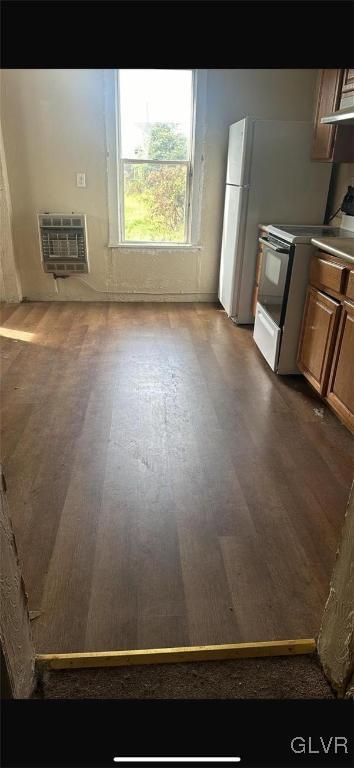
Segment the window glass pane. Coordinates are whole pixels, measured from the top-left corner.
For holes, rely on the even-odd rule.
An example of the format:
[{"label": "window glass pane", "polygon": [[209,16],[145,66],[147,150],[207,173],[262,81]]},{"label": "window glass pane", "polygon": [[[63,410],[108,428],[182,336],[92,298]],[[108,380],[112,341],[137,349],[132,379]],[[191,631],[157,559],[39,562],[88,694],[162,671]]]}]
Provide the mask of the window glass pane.
[{"label": "window glass pane", "polygon": [[174,242],[185,242],[185,214],[188,165],[136,163],[124,162],[124,240],[129,241]]},{"label": "window glass pane", "polygon": [[192,70],[185,70],[121,69],[119,73],[120,101],[121,157],[163,160],[189,160],[190,150],[192,115]]}]

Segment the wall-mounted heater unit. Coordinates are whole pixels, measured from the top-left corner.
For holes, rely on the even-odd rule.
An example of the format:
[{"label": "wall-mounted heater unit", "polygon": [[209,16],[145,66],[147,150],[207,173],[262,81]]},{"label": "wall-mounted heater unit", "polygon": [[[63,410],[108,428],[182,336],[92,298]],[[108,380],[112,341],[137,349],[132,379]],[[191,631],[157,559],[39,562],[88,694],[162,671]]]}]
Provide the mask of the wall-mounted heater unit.
[{"label": "wall-mounted heater unit", "polygon": [[81,273],[89,272],[86,221],[86,216],[82,214],[38,214],[39,234],[43,270],[48,273],[56,274],[60,276]]}]

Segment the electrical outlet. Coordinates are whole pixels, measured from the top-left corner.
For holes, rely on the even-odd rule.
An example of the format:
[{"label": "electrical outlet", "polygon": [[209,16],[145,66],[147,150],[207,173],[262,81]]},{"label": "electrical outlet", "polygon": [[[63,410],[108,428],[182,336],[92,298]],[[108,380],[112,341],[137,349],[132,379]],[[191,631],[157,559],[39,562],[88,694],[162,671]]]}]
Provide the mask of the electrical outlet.
[{"label": "electrical outlet", "polygon": [[76,183],[77,187],[86,187],[86,177],[85,173],[81,172],[76,174]]}]

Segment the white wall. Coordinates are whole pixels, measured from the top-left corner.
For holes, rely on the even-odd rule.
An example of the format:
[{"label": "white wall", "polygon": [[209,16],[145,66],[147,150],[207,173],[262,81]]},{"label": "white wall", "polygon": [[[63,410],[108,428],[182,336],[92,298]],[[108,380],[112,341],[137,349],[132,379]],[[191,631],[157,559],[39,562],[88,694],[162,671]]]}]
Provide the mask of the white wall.
[{"label": "white wall", "polygon": [[[153,250],[107,249],[108,227],[105,142],[103,70],[4,70],[2,80],[2,100],[4,137],[13,208],[13,226],[15,250],[19,266],[24,297],[35,299],[68,299],[85,300],[124,299],[192,299],[207,300],[215,297],[217,292],[228,128],[229,124],[247,115],[266,118],[303,120],[312,119],[314,92],[317,70],[220,70],[208,70],[207,85],[205,172],[201,222],[201,250]],[[98,293],[73,278],[59,282],[59,296],[55,292],[55,280],[41,271],[36,220],[36,213],[47,210],[57,212],[87,212],[91,271],[86,279],[103,293]],[[77,171],[87,172],[87,188],[78,190],[75,185]]]},{"label": "white wall", "polygon": [[15,260],[14,253],[12,233],[12,209],[10,196],[2,129],[0,121],[0,302],[12,302],[16,303],[20,301],[22,297],[19,276]]}]

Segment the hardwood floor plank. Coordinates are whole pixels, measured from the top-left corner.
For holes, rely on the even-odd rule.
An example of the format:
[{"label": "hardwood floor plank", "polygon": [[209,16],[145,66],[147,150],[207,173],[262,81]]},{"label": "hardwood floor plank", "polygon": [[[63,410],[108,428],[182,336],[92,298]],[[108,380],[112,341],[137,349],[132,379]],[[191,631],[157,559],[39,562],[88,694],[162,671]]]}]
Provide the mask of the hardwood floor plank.
[{"label": "hardwood floor plank", "polygon": [[[98,380],[93,387],[87,408],[81,433],[76,444],[76,454],[72,467],[71,477],[47,574],[40,608],[41,612],[41,621],[36,624],[35,640],[38,648],[43,650],[49,646],[52,652],[57,646],[78,650],[84,647],[87,615],[92,581],[96,534],[102,499],[102,492],[107,446],[107,435],[110,426],[112,406],[113,386],[109,395],[106,387],[100,384],[98,371]],[[98,410],[97,403],[104,391],[104,402]]]},{"label": "hardwood floor plank", "polygon": [[[57,377],[56,390],[50,406],[50,417],[45,425],[37,428],[48,436],[39,458],[26,508],[28,522],[23,534],[23,549],[26,554],[25,567],[27,572],[31,574],[31,588],[30,605],[36,611],[41,602],[45,577],[49,566],[72,472],[72,468],[75,461],[78,440],[84,423],[87,407],[91,391],[92,375],[89,362],[78,367],[73,336],[78,337],[77,331],[67,333],[66,343],[71,345],[72,355],[64,367],[63,360],[60,374],[58,368],[52,375]],[[37,538],[42,542],[42,558],[38,558]],[[84,349],[83,339],[87,332],[87,327],[81,329],[81,340]]]},{"label": "hardwood floor plank", "polygon": [[21,322],[27,312],[31,312],[33,308],[33,304],[27,303],[14,304],[0,303],[0,318],[2,327],[12,327],[13,324],[16,324],[16,318],[21,318]]},{"label": "hardwood floor plank", "polygon": [[202,529],[197,533],[180,525],[179,532],[181,559],[185,588],[188,617],[189,641],[190,645],[205,645],[222,643],[235,643],[235,637],[240,638],[239,619],[234,609],[232,597],[230,592],[218,539]]},{"label": "hardwood floor plank", "polygon": [[274,587],[267,565],[256,534],[241,535],[220,537],[220,545],[227,575],[234,613],[238,621],[239,636],[243,638],[247,635],[251,642],[257,641],[257,636],[262,635],[265,639],[278,638],[285,629],[285,625],[289,628],[289,612],[283,618],[279,614],[279,606],[277,602],[277,592]]},{"label": "hardwood floor plank", "polygon": [[[132,331],[128,340],[120,339],[116,345],[117,375],[112,421],[106,465],[101,517],[97,537],[96,557],[86,643],[87,648],[93,649],[102,646],[103,634],[107,643],[107,629],[110,648],[154,647],[158,638],[163,646],[168,646],[173,638],[183,645],[187,637],[184,627],[185,608],[172,496],[169,485],[170,478],[166,446],[165,399],[169,384],[169,365],[166,359],[163,339],[156,338],[145,325],[143,339]],[[102,602],[101,594],[105,594],[109,607],[109,625],[107,626],[107,607]]]}]

